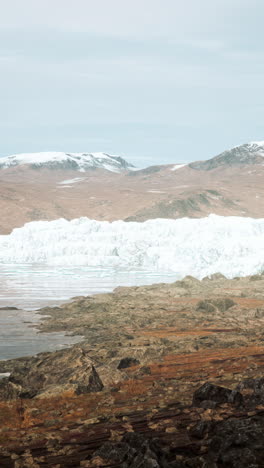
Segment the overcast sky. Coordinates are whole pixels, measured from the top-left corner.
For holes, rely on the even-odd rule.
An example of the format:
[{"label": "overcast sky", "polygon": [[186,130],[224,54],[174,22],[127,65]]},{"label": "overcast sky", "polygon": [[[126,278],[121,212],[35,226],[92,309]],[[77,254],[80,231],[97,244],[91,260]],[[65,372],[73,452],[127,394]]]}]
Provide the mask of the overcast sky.
[{"label": "overcast sky", "polygon": [[1,7],[0,24],[0,156],[21,152],[48,151],[86,152],[101,151],[122,155],[138,166],[207,159],[232,146],[252,140],[264,140],[264,0],[22,0],[0,0]]}]

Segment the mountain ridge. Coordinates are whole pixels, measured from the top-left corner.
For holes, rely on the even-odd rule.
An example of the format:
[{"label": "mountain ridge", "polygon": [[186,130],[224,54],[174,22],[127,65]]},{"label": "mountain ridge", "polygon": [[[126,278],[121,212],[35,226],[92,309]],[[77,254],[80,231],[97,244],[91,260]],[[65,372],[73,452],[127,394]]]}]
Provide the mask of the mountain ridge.
[{"label": "mountain ridge", "polygon": [[119,172],[134,168],[134,166],[121,157],[101,152],[93,153],[75,153],[53,152],[42,152],[38,153],[24,153],[11,155],[0,159],[0,169],[6,169],[14,167],[27,165],[33,168],[40,168],[44,167],[50,169],[76,170],[82,172],[86,172],[87,170],[99,168],[100,169],[105,169],[112,172]]},{"label": "mountain ridge", "polygon": [[251,142],[236,146],[230,149],[225,151],[214,157],[204,161],[199,161],[188,164],[192,169],[201,170],[210,170],[215,169],[222,166],[233,166],[249,164],[264,164],[264,140],[259,142]]},{"label": "mountain ridge", "polygon": [[123,157],[102,152],[91,152],[93,153],[83,152],[76,153],[68,152],[54,152],[20,153],[2,157],[0,159],[0,170],[27,165],[33,168],[64,169],[76,170],[83,172],[92,169],[105,169],[112,172],[133,171],[146,174],[153,172],[158,172],[161,168],[171,166],[172,171],[178,170],[187,166],[196,170],[211,170],[225,166],[233,166],[259,164],[264,164],[264,141],[253,141],[251,142],[238,145],[226,150],[215,156],[206,160],[195,161],[183,164],[179,163],[156,164],[141,168],[137,168],[132,164],[126,161]]},{"label": "mountain ridge", "polygon": [[[28,164],[18,164],[12,158],[14,165],[3,168],[0,163],[0,234],[6,234],[16,227],[20,227],[30,221],[44,220],[48,221],[60,218],[70,220],[84,216],[100,221],[109,221],[120,220],[141,222],[149,219],[160,218],[176,219],[185,217],[194,218],[206,217],[212,213],[221,216],[237,216],[257,218],[264,218],[264,142],[257,142],[236,147],[208,160],[184,165],[168,164],[150,166],[144,169],[136,169],[122,158],[102,154],[102,159],[86,157],[90,164],[85,168],[79,166],[73,157],[68,166],[67,153],[63,153],[62,161],[41,165]],[[91,153],[76,153],[83,163],[82,154],[91,155]],[[22,162],[26,161],[22,154]]]}]

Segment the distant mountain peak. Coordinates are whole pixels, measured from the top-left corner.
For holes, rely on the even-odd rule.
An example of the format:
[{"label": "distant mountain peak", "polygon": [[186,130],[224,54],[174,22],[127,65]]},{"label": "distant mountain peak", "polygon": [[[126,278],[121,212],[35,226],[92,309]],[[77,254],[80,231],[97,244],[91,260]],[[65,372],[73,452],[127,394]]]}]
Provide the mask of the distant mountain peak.
[{"label": "distant mountain peak", "polygon": [[90,169],[95,169],[97,168],[119,173],[126,170],[133,169],[133,165],[128,163],[126,160],[119,156],[99,152],[95,153],[75,153],[53,152],[41,152],[39,153],[28,153],[11,155],[6,157],[0,158],[0,169],[5,169],[17,166],[27,165],[33,168],[41,168],[74,170],[84,172]]},{"label": "distant mountain peak", "polygon": [[[264,149],[264,141],[253,141],[245,145],[248,145],[252,147],[263,147]],[[238,147],[241,146],[245,146],[243,145],[238,145]]]},{"label": "distant mountain peak", "polygon": [[204,161],[199,161],[189,164],[189,168],[190,167],[197,170],[206,170],[206,171],[222,167],[247,165],[258,164],[264,164],[264,141],[252,141],[252,142],[236,146],[216,156],[211,159]]}]

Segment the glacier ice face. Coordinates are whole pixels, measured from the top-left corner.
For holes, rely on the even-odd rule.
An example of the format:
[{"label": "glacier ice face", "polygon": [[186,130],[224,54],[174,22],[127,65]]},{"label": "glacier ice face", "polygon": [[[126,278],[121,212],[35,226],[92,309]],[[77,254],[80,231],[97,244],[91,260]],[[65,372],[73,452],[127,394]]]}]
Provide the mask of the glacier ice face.
[{"label": "glacier ice face", "polygon": [[162,219],[149,220],[143,223],[118,221],[113,222],[99,221],[92,220],[84,217],[70,221],[59,219],[51,222],[45,221],[30,222],[21,228],[14,229],[10,235],[0,236],[0,263],[25,263],[29,264],[42,263],[50,265],[87,266],[106,267],[131,269],[140,268],[150,271],[165,272],[175,272],[179,278],[189,274],[200,278],[219,271],[229,277],[252,274],[259,272],[264,268],[264,219],[257,219],[234,217],[223,217],[211,214],[208,218],[196,219],[185,218],[176,220]]}]

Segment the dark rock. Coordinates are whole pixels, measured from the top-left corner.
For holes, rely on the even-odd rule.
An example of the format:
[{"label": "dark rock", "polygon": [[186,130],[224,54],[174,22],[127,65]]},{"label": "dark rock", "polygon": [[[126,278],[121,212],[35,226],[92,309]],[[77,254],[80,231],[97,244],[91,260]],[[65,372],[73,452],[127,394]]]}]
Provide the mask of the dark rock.
[{"label": "dark rock", "polygon": [[199,407],[206,409],[213,409],[217,407],[217,402],[210,400],[206,400],[202,401],[199,405]]},{"label": "dark rock", "polygon": [[237,390],[252,390],[251,394],[247,395],[246,400],[247,404],[254,407],[255,406],[264,403],[264,378],[262,377],[263,378],[258,378],[254,379],[252,378],[246,379],[240,383],[237,387]]},{"label": "dark rock", "polygon": [[37,392],[33,390],[30,390],[26,391],[21,391],[19,394],[19,398],[26,399],[30,399],[34,398],[37,394]]},{"label": "dark rock", "polygon": [[217,309],[221,312],[224,312],[235,305],[235,303],[232,299],[228,298],[223,298],[225,299],[211,299],[199,301],[196,307],[197,312],[198,311],[207,312],[211,313],[216,311]]},{"label": "dark rock", "polygon": [[254,418],[246,418],[238,419],[232,418],[217,425],[209,447],[208,459],[217,464],[214,466],[223,466],[229,468],[253,468],[263,466],[264,452],[263,434],[264,432],[264,417],[256,417]]},{"label": "dark rock", "polygon": [[264,377],[260,377],[262,378],[255,378],[257,379],[249,378],[244,380],[238,384],[237,389],[238,390],[251,389],[255,392],[260,392],[264,391]]},{"label": "dark rock", "polygon": [[208,300],[202,300],[197,303],[196,310],[200,312],[205,312],[212,313],[216,311],[217,310],[215,306]]},{"label": "dark rock", "polygon": [[97,372],[94,367],[93,365],[92,368],[91,372],[89,376],[88,383],[87,385],[81,385],[83,384],[78,385],[76,392],[77,395],[82,394],[94,392],[98,392],[102,391],[103,387],[104,387],[102,382]]},{"label": "dark rock", "polygon": [[12,400],[18,398],[20,394],[22,389],[20,385],[17,385],[11,382],[10,383],[8,378],[6,378],[0,380],[0,400]]},{"label": "dark rock", "polygon": [[140,368],[139,373],[141,375],[151,375],[151,368],[148,366],[144,366]]},{"label": "dark rock", "polygon": [[206,434],[210,430],[212,426],[212,422],[210,421],[200,420],[190,431],[190,435],[198,439],[203,439]]},{"label": "dark rock", "polygon": [[224,312],[235,305],[235,303],[232,299],[228,298],[223,298],[225,299],[217,299],[212,301],[212,304],[216,306],[221,312]]},{"label": "dark rock", "polygon": [[134,336],[132,335],[124,335],[125,338],[129,340],[134,340]]},{"label": "dark rock", "polygon": [[102,445],[100,449],[93,454],[94,457],[98,457],[105,462],[102,466],[119,466],[123,468],[169,468],[169,464],[167,463],[165,455],[156,441],[145,439],[142,435],[132,432],[127,432],[120,442],[114,443],[109,441]]},{"label": "dark rock", "polygon": [[228,403],[239,405],[243,403],[243,396],[239,391],[235,390],[233,391],[224,387],[218,386],[207,382],[194,393],[193,398],[193,406],[201,407],[204,403],[209,401],[217,404]]},{"label": "dark rock", "polygon": [[119,363],[117,367],[117,369],[121,370],[122,369],[128,368],[133,366],[141,364],[140,363],[140,361],[134,358],[130,357],[125,357],[127,358],[122,358]]}]

